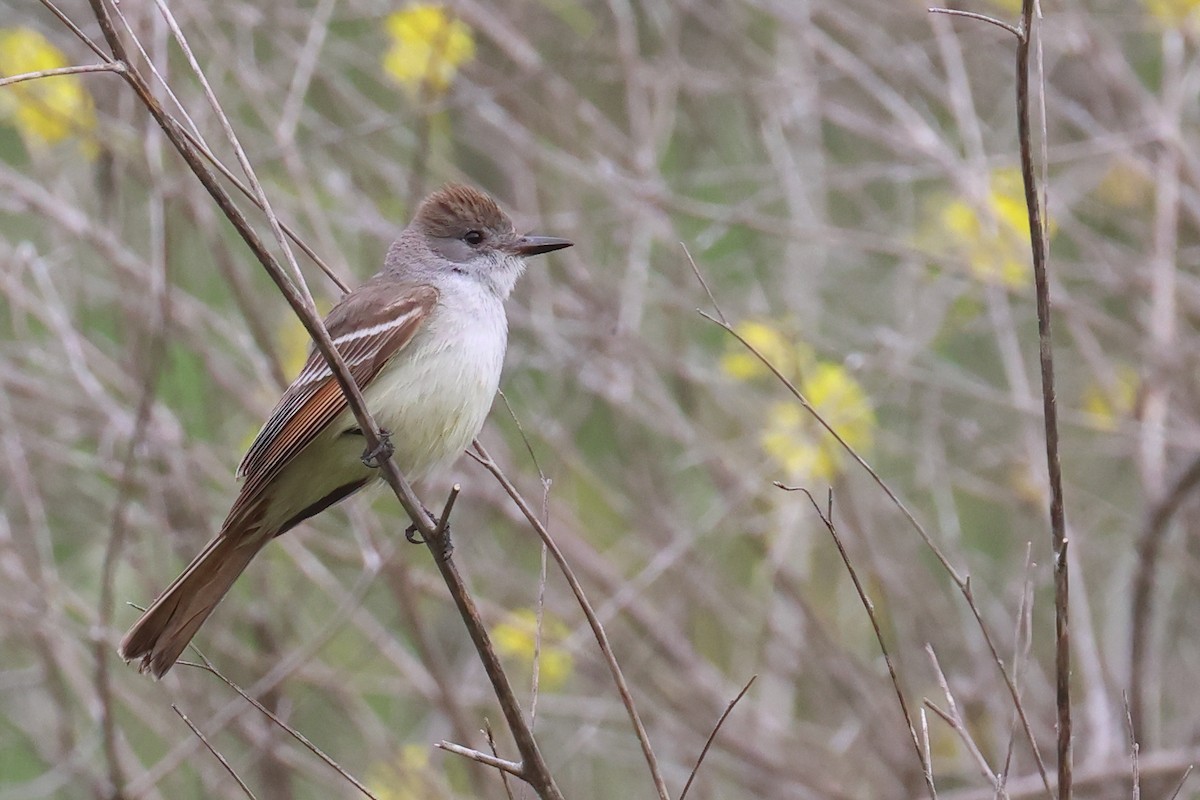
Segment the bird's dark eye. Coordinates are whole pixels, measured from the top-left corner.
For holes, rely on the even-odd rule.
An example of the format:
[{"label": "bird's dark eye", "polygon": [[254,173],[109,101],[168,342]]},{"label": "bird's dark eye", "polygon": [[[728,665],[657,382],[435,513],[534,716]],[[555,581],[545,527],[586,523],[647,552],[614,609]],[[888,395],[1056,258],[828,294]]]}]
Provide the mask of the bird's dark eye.
[{"label": "bird's dark eye", "polygon": [[483,241],[484,237],[483,233],[477,230],[470,230],[463,236],[463,240],[468,244],[472,246],[477,246]]}]

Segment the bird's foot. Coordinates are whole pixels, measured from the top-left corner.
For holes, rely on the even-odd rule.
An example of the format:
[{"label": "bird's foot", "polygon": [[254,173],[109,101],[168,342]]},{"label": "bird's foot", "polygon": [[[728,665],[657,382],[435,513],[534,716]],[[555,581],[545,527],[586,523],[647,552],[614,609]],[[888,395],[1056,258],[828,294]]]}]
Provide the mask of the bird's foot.
[{"label": "bird's foot", "polygon": [[381,428],[379,432],[380,441],[377,447],[365,449],[360,459],[364,465],[371,469],[379,469],[384,462],[393,455],[395,448],[391,441],[391,432]]},{"label": "bird's foot", "polygon": [[[442,528],[438,518],[426,508],[422,507],[423,511],[435,526],[436,544],[440,546],[440,558],[444,560],[449,559],[453,552],[453,546],[451,538],[449,522]],[[405,531],[405,540],[414,544],[428,544],[426,540],[417,526],[414,522]]]}]

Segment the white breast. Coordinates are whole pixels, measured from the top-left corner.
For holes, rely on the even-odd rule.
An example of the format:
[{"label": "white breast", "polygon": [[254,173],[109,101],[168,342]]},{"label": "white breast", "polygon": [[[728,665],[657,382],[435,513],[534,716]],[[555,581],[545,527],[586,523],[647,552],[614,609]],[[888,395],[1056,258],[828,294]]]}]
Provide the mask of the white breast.
[{"label": "white breast", "polygon": [[445,287],[438,306],[408,345],[402,349],[363,392],[376,423],[391,432],[398,464],[411,481],[446,467],[457,458],[481,430],[499,385],[507,341],[507,323],[502,302],[494,293],[469,278]]}]

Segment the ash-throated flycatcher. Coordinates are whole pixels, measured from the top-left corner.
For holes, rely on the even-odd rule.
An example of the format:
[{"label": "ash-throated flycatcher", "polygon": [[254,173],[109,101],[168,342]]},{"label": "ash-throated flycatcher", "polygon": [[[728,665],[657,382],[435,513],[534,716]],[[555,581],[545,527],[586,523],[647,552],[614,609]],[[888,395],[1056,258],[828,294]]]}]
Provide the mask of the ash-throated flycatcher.
[{"label": "ash-throated flycatcher", "polygon": [[[389,249],[382,271],[343,298],[324,320],[329,334],[361,389],[375,421],[389,433],[397,465],[411,481],[449,465],[479,433],[497,390],[507,341],[507,322],[503,304],[524,269],[524,258],[568,247],[573,243],[561,238],[516,234],[511,220],[489,196],[467,186],[449,185],[424,200],[412,222]],[[120,656],[159,678],[169,670],[206,619],[260,549],[277,536],[378,479],[378,471],[363,463],[364,440],[342,392],[322,356],[314,350],[254,441],[237,471],[244,483],[219,533],[128,631],[119,646]]]}]

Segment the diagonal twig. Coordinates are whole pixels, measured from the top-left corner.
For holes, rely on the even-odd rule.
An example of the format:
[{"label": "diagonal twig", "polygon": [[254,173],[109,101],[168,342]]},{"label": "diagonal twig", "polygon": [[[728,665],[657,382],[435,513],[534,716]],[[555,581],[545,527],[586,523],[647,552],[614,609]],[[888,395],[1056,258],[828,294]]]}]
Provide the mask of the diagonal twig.
[{"label": "diagonal twig", "polygon": [[728,704],[709,735],[699,755],[679,796],[678,800],[684,800],[709,750],[725,721],[736,706],[745,695],[759,676],[753,675],[739,692]]},{"label": "diagonal twig", "polygon": [[877,472],[824,419],[800,392],[794,383],[729,323],[718,319],[698,308],[698,313],[734,338],[763,364],[802,406],[839,444],[843,449],[873,480],[902,514],[953,581],[964,599],[1004,682],[1022,726],[1046,790],[1050,793],[1050,779],[1030,722],[1020,698],[1015,682],[998,650],[991,632],[975,600],[969,577],[962,576],[945,555],[922,524]]},{"label": "diagonal twig", "polygon": [[177,704],[172,703],[171,708],[177,714],[204,746],[220,763],[229,774],[237,783],[250,800],[256,800],[255,795],[240,777],[221,753],[217,751],[198,728],[190,720]]},{"label": "diagonal twig", "polygon": [[910,710],[894,664],[874,610],[874,605],[867,594],[836,529],[832,519],[833,507],[833,495],[830,489],[827,511],[823,511],[809,490],[802,487],[790,487],[775,481],[776,487],[789,492],[798,491],[804,494],[812,505],[823,525],[829,533],[850,576],[856,591],[869,619],[889,673],[890,679],[902,713],[910,739],[922,771],[931,800],[936,800],[937,796],[926,754],[922,751]]},{"label": "diagonal twig", "polygon": [[656,757],[626,681],[602,625],[571,566],[537,514],[488,453],[477,439],[473,444],[475,458],[501,485],[537,533],[560,569],[583,611],[611,674],[640,744],[655,785],[660,800],[669,800],[669,794]]},{"label": "diagonal twig", "polygon": [[198,655],[202,663],[184,661],[178,662],[182,665],[190,666],[210,673],[219,679],[272,722],[290,735],[303,746],[352,784],[363,794],[371,800],[380,800],[367,787],[301,733],[282,720],[277,715],[217,669],[212,663],[194,644],[189,648]]}]

